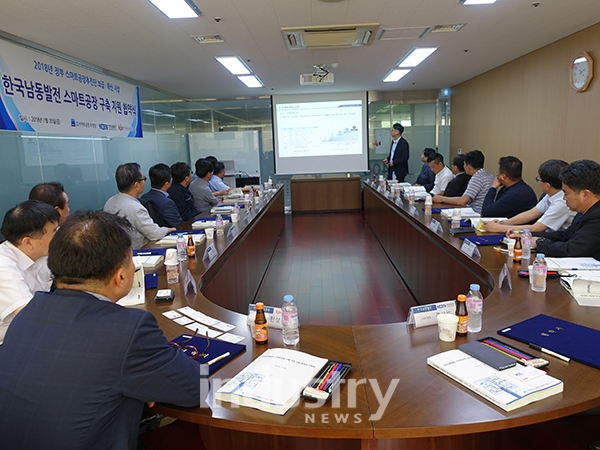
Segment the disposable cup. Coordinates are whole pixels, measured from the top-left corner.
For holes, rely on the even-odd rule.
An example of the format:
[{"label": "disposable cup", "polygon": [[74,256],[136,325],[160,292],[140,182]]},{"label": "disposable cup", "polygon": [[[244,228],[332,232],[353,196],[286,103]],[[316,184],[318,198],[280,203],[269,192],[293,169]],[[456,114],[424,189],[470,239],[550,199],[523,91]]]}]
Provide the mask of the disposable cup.
[{"label": "disposable cup", "polygon": [[214,237],[214,233],[215,229],[213,228],[206,228],[205,231],[207,240],[208,239],[213,239]]},{"label": "disposable cup", "polygon": [[174,248],[170,248],[166,250],[165,261],[165,265],[178,265],[178,261],[177,250]]},{"label": "disposable cup", "polygon": [[232,223],[237,223],[239,220],[239,213],[232,213],[231,216]]},{"label": "disposable cup", "polygon": [[455,339],[457,330],[458,316],[451,314],[439,314],[437,317],[439,335],[439,339],[446,342],[453,342]]}]

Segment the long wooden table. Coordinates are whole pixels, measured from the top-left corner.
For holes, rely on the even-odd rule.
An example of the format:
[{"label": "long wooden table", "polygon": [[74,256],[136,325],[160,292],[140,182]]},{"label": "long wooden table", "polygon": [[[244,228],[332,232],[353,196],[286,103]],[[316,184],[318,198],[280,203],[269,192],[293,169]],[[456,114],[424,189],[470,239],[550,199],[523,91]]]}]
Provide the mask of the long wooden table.
[{"label": "long wooden table", "polygon": [[[409,449],[495,448],[498,443],[498,430],[546,421],[580,412],[600,405],[600,387],[597,369],[575,362],[567,363],[551,357],[548,372],[566,384],[563,393],[507,413],[426,365],[426,357],[453,348],[466,341],[495,335],[497,330],[541,313],[597,328],[600,321],[600,310],[579,306],[556,281],[550,280],[546,293],[532,293],[527,280],[516,277],[519,266],[489,247],[480,247],[482,258],[469,258],[459,250],[463,241],[448,234],[448,223],[442,223],[445,232],[440,236],[431,231],[419,204],[416,210],[406,203],[397,205],[366,184],[364,191],[365,218],[398,270],[420,302],[427,303],[450,299],[467,291],[470,283],[479,281],[485,293],[482,331],[451,343],[439,342],[436,327],[414,329],[403,323],[368,326],[302,326],[299,350],[319,356],[352,362],[353,368],[341,389],[339,400],[316,408],[302,401],[283,416],[279,416],[215,401],[211,394],[205,407],[190,408],[156,405],[155,409],[167,415],[199,424],[201,438],[208,449],[246,448]],[[176,286],[176,299],[172,305],[159,306],[147,301],[146,308],[154,313],[169,339],[187,330],[162,316],[163,311],[189,305],[208,315],[236,325],[235,333],[246,337],[247,351],[229,363],[212,376],[214,390],[224,380],[236,374],[266,349],[253,344],[243,313],[251,298],[230,297],[222,282],[246,284],[245,273],[251,278],[248,258],[237,258],[237,251],[243,249],[243,243],[235,240],[222,244],[220,257],[208,267],[194,269],[202,284],[212,284],[225,266],[238,275],[219,281],[209,295],[183,295],[180,286]],[[278,202],[279,191],[245,227],[238,237],[249,241],[263,239],[263,230],[262,221],[283,219],[283,204]],[[514,290],[498,289],[496,281],[503,264],[508,263]],[[282,347],[280,332],[271,329],[269,347]],[[387,407],[380,409],[380,400],[398,379]],[[162,278],[160,287],[167,287]]]}]

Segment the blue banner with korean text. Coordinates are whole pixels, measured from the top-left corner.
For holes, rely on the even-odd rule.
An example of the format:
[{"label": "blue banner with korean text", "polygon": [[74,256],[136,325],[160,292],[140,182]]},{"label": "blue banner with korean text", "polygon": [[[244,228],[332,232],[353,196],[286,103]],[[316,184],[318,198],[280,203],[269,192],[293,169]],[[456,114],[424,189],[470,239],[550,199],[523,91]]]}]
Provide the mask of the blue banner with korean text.
[{"label": "blue banner with korean text", "polygon": [[118,79],[97,73],[0,39],[0,130],[6,130],[86,136],[127,137],[143,137],[139,95],[139,88]]}]

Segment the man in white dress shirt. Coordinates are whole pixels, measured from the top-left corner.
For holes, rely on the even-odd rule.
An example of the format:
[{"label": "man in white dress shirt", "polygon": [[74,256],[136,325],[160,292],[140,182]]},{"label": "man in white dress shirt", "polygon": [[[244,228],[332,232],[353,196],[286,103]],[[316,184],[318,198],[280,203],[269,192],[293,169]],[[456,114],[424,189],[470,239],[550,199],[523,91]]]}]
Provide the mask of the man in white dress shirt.
[{"label": "man in white dress shirt", "polygon": [[6,239],[0,246],[0,344],[2,343],[8,326],[17,313],[30,301],[36,291],[49,291],[51,284],[51,274],[47,264],[47,259],[49,244],[58,228],[60,217],[59,212],[47,203],[37,200],[29,200],[13,208],[6,213],[2,226],[1,231]]},{"label": "man in white dress shirt", "polygon": [[434,185],[430,193],[432,196],[437,195],[444,195],[444,192],[449,182],[454,178],[454,174],[452,172],[449,168],[445,166],[443,157],[440,153],[436,153],[431,157],[429,158],[428,163],[432,171],[435,175],[435,180]]}]

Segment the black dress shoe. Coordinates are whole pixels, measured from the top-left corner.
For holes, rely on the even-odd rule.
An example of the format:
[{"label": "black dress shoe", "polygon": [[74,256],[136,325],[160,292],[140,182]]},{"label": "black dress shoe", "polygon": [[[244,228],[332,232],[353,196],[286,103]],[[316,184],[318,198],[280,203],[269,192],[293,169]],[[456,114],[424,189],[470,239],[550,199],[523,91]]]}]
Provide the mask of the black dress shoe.
[{"label": "black dress shoe", "polygon": [[589,449],[592,450],[600,450],[600,440],[595,440],[589,444]]}]

